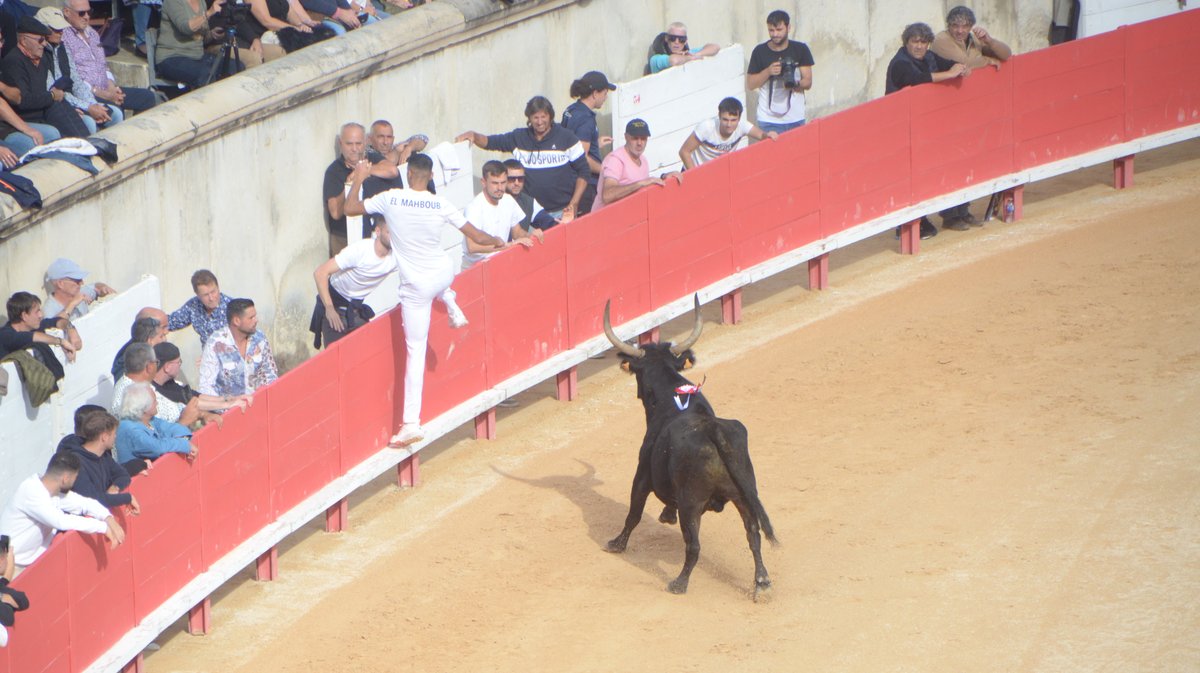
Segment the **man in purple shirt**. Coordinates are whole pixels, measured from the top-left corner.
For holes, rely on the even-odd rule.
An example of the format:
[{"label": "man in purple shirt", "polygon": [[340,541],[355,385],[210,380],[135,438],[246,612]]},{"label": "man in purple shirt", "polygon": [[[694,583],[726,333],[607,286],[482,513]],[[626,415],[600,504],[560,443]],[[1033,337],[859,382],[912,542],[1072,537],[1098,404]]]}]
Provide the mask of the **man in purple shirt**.
[{"label": "man in purple shirt", "polygon": [[89,26],[91,7],[88,0],[64,0],[63,15],[70,27],[63,31],[62,39],[73,61],[73,75],[87,83],[98,100],[109,105],[112,111],[113,123],[123,120],[123,109],[138,113],[153,107],[158,101],[153,91],[142,88],[122,88],[117,85],[108,65],[97,31]]}]

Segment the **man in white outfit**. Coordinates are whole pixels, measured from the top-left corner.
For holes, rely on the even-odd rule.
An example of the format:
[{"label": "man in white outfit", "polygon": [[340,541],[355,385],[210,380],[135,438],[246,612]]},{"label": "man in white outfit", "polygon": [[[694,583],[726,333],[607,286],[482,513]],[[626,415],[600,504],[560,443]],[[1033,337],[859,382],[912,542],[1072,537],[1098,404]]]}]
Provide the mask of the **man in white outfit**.
[{"label": "man in white outfit", "polygon": [[484,251],[498,251],[507,245],[505,241],[481,231],[470,223],[463,214],[443,197],[428,192],[427,187],[432,171],[432,159],[418,152],[409,158],[407,173],[409,188],[388,190],[361,202],[358,188],[370,173],[370,163],[360,162],[349,176],[353,184],[345,203],[345,214],[350,215],[382,215],[387,224],[401,279],[399,293],[407,351],[404,386],[403,424],[399,433],[392,438],[391,446],[407,446],[423,439],[420,417],[427,342],[433,300],[449,288],[454,276],[453,265],[441,247],[441,226],[448,224],[458,229]]},{"label": "man in white outfit", "polygon": [[[479,230],[513,244],[532,246],[530,235],[521,225],[524,218],[524,212],[513,197],[507,193],[507,169],[501,161],[491,160],[482,165],[481,191],[465,209],[465,216]],[[465,271],[495,252],[492,248],[479,245],[470,239],[464,237],[462,271]],[[534,229],[534,236],[542,240],[543,234],[540,229]]]}]

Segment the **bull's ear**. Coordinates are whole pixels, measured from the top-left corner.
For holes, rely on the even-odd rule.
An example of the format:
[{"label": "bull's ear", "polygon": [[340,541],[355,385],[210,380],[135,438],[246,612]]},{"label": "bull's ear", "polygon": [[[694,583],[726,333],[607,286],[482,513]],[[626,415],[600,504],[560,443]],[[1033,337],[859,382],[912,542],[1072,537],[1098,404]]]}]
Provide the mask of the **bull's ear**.
[{"label": "bull's ear", "polygon": [[694,361],[690,358],[684,358],[683,369],[685,370],[689,369],[694,366]]}]

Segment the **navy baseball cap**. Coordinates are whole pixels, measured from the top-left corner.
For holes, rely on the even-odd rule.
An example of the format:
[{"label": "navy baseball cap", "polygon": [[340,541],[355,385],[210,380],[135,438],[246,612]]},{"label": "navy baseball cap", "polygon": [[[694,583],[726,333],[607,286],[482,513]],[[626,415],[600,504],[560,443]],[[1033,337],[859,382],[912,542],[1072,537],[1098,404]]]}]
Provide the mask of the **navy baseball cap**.
[{"label": "navy baseball cap", "polygon": [[644,120],[637,118],[628,122],[625,129],[625,133],[633,137],[647,138],[651,136],[651,135],[648,125]]}]

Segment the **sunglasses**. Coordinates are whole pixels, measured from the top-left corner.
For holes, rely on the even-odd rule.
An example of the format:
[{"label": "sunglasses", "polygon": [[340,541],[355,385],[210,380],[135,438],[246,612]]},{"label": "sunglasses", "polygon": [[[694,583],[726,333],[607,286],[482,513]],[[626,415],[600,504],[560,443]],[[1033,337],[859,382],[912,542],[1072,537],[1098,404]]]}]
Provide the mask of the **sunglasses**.
[{"label": "sunglasses", "polygon": [[88,9],[80,10],[71,9],[70,11],[74,12],[77,16],[88,16],[90,17],[92,10]]},{"label": "sunglasses", "polygon": [[25,37],[32,40],[38,44],[45,44],[46,42],[45,37],[30,34],[26,34]]},{"label": "sunglasses", "polygon": [[687,42],[687,35],[669,35],[665,36],[667,41],[682,42]]},{"label": "sunglasses", "polygon": [[520,175],[518,176],[508,176],[508,180],[516,182],[525,181],[526,177],[525,175]]}]

